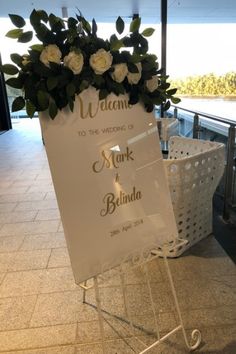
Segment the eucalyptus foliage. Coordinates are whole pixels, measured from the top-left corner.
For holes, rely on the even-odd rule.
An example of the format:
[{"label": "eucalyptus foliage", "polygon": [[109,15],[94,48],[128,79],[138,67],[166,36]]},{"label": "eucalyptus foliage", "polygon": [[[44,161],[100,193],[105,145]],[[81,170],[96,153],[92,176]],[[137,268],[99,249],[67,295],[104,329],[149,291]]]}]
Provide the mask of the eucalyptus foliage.
[{"label": "eucalyptus foliage", "polygon": [[[25,21],[21,16],[12,14],[8,16],[16,28],[8,32],[5,36],[15,39],[19,42],[24,43],[31,41],[33,36],[37,37],[40,43],[29,46],[27,55],[11,54],[11,59],[14,64],[6,64],[1,66],[1,70],[6,74],[12,76],[5,82],[11,87],[22,90],[22,95],[14,99],[12,106],[12,111],[17,111],[26,107],[27,114],[31,117],[37,112],[48,110],[52,119],[56,116],[58,111],[67,106],[73,111],[75,97],[90,86],[95,87],[99,92],[99,98],[103,99],[111,93],[118,95],[127,93],[129,97],[129,104],[135,104],[142,101],[146,110],[151,112],[155,105],[164,104],[165,109],[169,109],[170,101],[177,104],[180,100],[174,96],[178,89],[170,89],[170,85],[159,66],[156,56],[148,53],[148,42],[146,38],[152,35],[154,31],[151,27],[140,33],[141,18],[134,19],[130,24],[128,35],[123,35],[125,25],[122,18],[118,17],[116,21],[116,34],[112,34],[109,40],[105,40],[97,36],[97,24],[93,18],[91,25],[80,13],[74,17],[70,17],[66,20],[41,10],[33,10],[30,16],[32,31],[24,31]],[[96,74],[90,64],[90,56],[102,49],[111,54],[112,58],[112,66],[102,74]],[[137,63],[141,63],[141,78],[135,85],[130,83],[126,76],[122,82],[115,81],[112,77],[115,65],[125,63],[130,73],[138,73]],[[83,55],[83,66],[79,74],[75,74],[69,67],[64,65],[64,58],[72,51]],[[50,62],[46,66],[40,58],[42,51],[50,45],[54,45],[58,47],[61,53],[61,62]],[[156,76],[158,77],[158,87],[151,92],[147,89],[146,82]]]}]

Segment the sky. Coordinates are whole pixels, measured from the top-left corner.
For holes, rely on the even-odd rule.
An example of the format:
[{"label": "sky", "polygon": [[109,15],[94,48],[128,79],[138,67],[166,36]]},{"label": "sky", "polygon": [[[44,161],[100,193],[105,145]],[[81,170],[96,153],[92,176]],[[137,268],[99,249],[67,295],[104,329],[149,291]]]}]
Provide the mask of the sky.
[{"label": "sky", "polygon": [[[172,78],[182,78],[195,75],[201,75],[213,72],[218,75],[222,75],[230,71],[236,71],[236,46],[235,42],[236,24],[189,24],[179,25],[169,24],[167,32],[167,74]],[[5,33],[9,30],[14,28],[9,19],[0,19],[0,50],[2,54],[2,59],[3,63],[10,63],[10,53],[18,53],[23,54],[27,52],[27,48],[29,44],[24,45],[18,43],[14,40],[5,37]],[[144,28],[151,27],[155,28],[154,36],[149,37],[149,52],[156,54],[160,63],[161,57],[161,32],[160,25],[145,25]],[[115,25],[107,24],[98,24],[99,31],[98,34],[103,37],[108,37],[115,32]]]}]

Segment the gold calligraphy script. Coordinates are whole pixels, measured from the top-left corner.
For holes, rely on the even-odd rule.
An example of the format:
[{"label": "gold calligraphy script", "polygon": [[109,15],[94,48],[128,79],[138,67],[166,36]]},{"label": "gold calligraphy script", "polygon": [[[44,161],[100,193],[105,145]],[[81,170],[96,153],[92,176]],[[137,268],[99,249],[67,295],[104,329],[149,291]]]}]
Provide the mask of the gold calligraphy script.
[{"label": "gold calligraphy script", "polygon": [[115,167],[113,168],[118,168],[120,164],[125,162],[134,161],[133,153],[134,152],[128,148],[130,147],[126,147],[126,151],[123,153],[112,151],[108,153],[107,152],[103,150],[101,153],[101,159],[93,163],[92,168],[95,173],[99,173],[100,172],[105,168],[110,168]]},{"label": "gold calligraphy script", "polygon": [[105,216],[109,214],[113,214],[117,208],[123,205],[133,202],[142,198],[142,194],[141,191],[137,191],[135,186],[134,185],[132,192],[129,194],[127,194],[122,191],[120,191],[118,196],[115,196],[115,194],[111,192],[108,193],[104,196],[103,201],[104,205],[105,203],[105,207],[100,211],[100,215],[104,217]]},{"label": "gold calligraphy script", "polygon": [[96,102],[89,102],[85,105],[84,101],[83,100],[80,96],[78,96],[79,102],[79,116],[83,119],[90,118],[94,118],[97,114],[99,110],[99,108],[102,112],[107,111],[111,111],[124,110],[131,109],[133,106],[129,104],[127,99],[122,99],[112,100],[106,99],[101,101],[97,100]]}]

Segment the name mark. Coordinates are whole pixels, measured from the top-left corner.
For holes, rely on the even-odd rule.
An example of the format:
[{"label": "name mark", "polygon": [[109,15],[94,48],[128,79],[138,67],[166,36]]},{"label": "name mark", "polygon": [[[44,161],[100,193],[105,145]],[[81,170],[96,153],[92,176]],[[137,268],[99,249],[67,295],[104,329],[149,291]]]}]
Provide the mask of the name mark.
[{"label": "name mark", "polygon": [[105,168],[118,168],[120,164],[125,162],[134,161],[133,153],[134,152],[128,148],[130,147],[126,147],[126,151],[123,153],[112,151],[108,153],[107,152],[103,150],[101,153],[101,159],[94,162],[92,166],[92,170],[96,173],[102,172],[101,171]]}]

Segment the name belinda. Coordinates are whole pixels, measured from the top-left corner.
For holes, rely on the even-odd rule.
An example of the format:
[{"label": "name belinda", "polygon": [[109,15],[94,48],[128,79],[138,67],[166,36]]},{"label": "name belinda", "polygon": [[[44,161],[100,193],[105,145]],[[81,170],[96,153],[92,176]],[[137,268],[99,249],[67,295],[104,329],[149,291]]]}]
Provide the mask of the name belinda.
[{"label": "name belinda", "polygon": [[105,204],[104,208],[100,210],[100,215],[104,217],[105,216],[109,214],[113,214],[116,210],[117,208],[121,206],[141,199],[142,195],[141,191],[137,191],[135,186],[134,186],[131,193],[129,194],[124,193],[126,192],[120,191],[118,196],[117,197],[114,193],[110,192],[105,195],[103,199],[103,203]]}]

